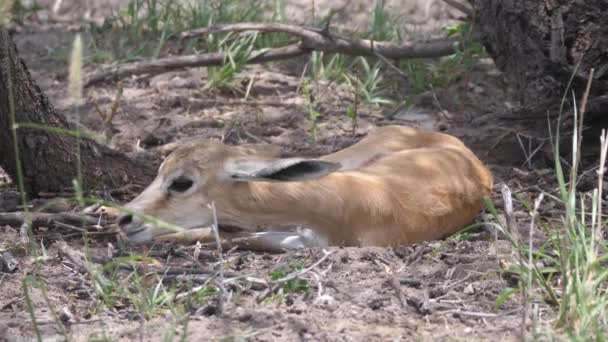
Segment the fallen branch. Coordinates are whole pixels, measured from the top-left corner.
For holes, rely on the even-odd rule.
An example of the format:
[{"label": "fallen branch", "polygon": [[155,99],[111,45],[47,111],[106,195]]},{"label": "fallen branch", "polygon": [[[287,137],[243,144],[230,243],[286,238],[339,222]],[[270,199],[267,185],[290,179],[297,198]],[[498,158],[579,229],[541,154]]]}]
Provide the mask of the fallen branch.
[{"label": "fallen branch", "polygon": [[[146,74],[151,76],[175,70],[183,69],[191,67],[212,66],[223,65],[226,56],[222,53],[216,52],[199,55],[176,56],[161,58],[149,61],[128,63],[111,66],[89,75],[84,83],[84,87],[89,87],[93,85],[126,77]],[[256,51],[251,54],[255,56],[247,62],[252,64],[292,58],[308,53],[308,51],[300,47],[299,44],[293,44],[285,47],[270,49],[265,52],[261,51]]]},{"label": "fallen branch", "polygon": [[190,38],[213,33],[250,31],[269,32],[280,32],[293,35],[301,39],[300,47],[309,50],[314,50],[360,56],[375,56],[379,54],[389,59],[435,57],[439,57],[455,53],[454,44],[459,41],[455,39],[445,39],[422,42],[408,42],[396,43],[363,39],[354,39],[341,37],[319,29],[279,23],[237,23],[233,24],[220,25],[184,32],[181,38]]},{"label": "fallen branch", "polygon": [[98,221],[96,218],[85,215],[74,213],[50,213],[30,212],[28,213],[24,212],[13,212],[9,213],[0,213],[0,226],[7,225],[15,227],[16,226],[21,226],[25,224],[31,224],[32,229],[42,226],[54,225],[55,222],[59,222],[67,224],[76,225],[84,223],[88,225],[97,225]]},{"label": "fallen branch", "polygon": [[[334,35],[326,31],[294,25],[275,23],[239,23],[235,24],[219,25],[186,32],[182,33],[182,40],[212,33],[223,32],[259,31],[264,32],[281,32],[293,35],[302,40],[298,43],[279,48],[253,51],[253,57],[246,63],[251,64],[288,59],[306,54],[314,50],[358,56],[381,56],[388,59],[417,58],[431,58],[444,56],[452,54],[456,51],[457,38],[436,39],[424,42],[407,42],[397,43],[377,41],[362,39],[351,39]],[[149,61],[120,64],[105,68],[89,75],[84,83],[85,87],[126,77],[146,74],[150,76],[190,67],[215,66],[224,64],[226,55],[220,52],[214,52],[205,54],[167,57]]]}]

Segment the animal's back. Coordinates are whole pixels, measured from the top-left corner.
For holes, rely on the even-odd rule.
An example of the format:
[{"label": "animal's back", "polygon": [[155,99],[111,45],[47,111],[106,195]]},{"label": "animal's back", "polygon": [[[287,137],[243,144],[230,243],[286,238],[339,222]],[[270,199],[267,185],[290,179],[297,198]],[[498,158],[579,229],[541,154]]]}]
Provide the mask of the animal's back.
[{"label": "animal's back", "polygon": [[427,131],[407,126],[388,125],[380,127],[368,133],[368,135],[356,144],[344,149],[320,158],[322,160],[333,162],[338,162],[342,164],[341,170],[351,170],[358,169],[368,164],[374,163],[386,156],[402,151],[423,148],[445,146],[452,146],[458,148],[466,148],[460,140],[452,136],[442,133]]},{"label": "animal's back", "polygon": [[[330,177],[328,182],[341,183],[347,190],[344,197],[344,227],[333,232],[336,242],[343,241],[349,244],[389,245],[414,243],[422,240],[437,239],[455,232],[474,219],[483,206],[483,197],[489,194],[493,184],[492,175],[479,159],[457,138],[440,133],[421,131],[414,128],[398,126],[388,126],[379,129],[356,145],[333,155],[335,159],[344,158],[351,163],[351,167]],[[356,166],[349,157],[353,154],[358,157]]]}]

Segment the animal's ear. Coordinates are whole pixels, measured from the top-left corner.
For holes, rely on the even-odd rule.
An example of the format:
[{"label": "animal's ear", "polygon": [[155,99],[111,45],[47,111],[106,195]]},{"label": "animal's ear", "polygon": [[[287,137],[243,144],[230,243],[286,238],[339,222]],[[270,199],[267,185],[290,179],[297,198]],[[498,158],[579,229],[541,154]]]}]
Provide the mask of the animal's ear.
[{"label": "animal's ear", "polygon": [[277,158],[281,155],[281,150],[280,146],[271,144],[243,144],[238,146],[242,153],[248,155],[257,156],[263,158]]},{"label": "animal's ear", "polygon": [[290,158],[286,159],[264,160],[230,160],[225,164],[224,169],[228,178],[237,181],[257,180],[260,181],[298,181],[319,178],[337,170],[342,166],[338,163],[334,163],[313,159]]}]

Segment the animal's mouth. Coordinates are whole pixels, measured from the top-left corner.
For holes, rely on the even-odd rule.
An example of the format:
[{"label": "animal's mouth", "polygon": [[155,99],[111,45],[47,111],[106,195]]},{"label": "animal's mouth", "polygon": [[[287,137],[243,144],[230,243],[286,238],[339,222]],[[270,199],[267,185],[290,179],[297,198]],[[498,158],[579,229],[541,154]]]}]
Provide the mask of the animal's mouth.
[{"label": "animal's mouth", "polygon": [[125,233],[127,239],[130,244],[141,244],[153,241],[155,239],[160,236],[163,236],[173,234],[178,234],[193,228],[189,228],[183,227],[183,231],[179,231],[171,230],[161,229],[151,224],[147,223],[148,224],[143,224],[135,229],[129,231]]},{"label": "animal's mouth", "polygon": [[[183,227],[182,225],[183,230],[179,231],[164,229],[158,229],[154,225],[148,224],[144,224],[136,229],[124,233],[129,243],[134,244],[141,244],[154,241],[171,241],[174,237],[178,240],[183,236],[185,236],[194,231],[207,229],[213,232],[213,225],[199,225],[201,224]],[[232,233],[242,231],[246,231],[247,229],[238,226],[227,224],[229,225],[219,225],[219,232],[230,232]]]}]

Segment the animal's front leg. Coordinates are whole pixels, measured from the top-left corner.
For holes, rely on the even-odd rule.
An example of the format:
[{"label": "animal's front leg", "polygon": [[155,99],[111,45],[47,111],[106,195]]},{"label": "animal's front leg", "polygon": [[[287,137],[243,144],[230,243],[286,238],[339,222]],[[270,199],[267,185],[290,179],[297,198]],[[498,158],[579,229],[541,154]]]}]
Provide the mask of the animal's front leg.
[{"label": "animal's front leg", "polygon": [[[268,252],[282,252],[295,249],[311,247],[323,247],[327,245],[325,241],[316,237],[311,237],[310,233],[306,231],[302,232],[274,231],[252,233],[247,231],[227,232],[220,230],[220,237],[222,245],[225,249],[235,247],[240,249],[261,251]],[[210,244],[215,242],[215,237],[212,228],[208,227],[187,230],[180,232],[158,236],[155,241],[162,241],[176,243],[189,243],[197,241]]]},{"label": "animal's front leg", "polygon": [[204,228],[200,228],[190,229],[174,233],[157,236],[154,240],[158,241],[176,243],[189,243],[199,241],[202,243],[206,243],[215,241],[214,233],[211,227],[206,227]]},{"label": "animal's front leg", "polygon": [[[211,243],[215,243],[216,241],[215,235],[211,227],[206,227],[202,228],[197,228],[185,230],[179,232],[157,236],[154,240],[159,241],[175,243],[185,243],[200,242],[204,244]],[[219,233],[220,239],[223,245],[233,240],[246,239],[255,234],[247,231],[224,231],[220,228]]]},{"label": "animal's front leg", "polygon": [[251,233],[249,236],[236,238],[228,242],[243,249],[256,250],[271,252],[283,252],[287,250],[291,250],[303,248],[318,247],[324,247],[328,245],[324,239],[320,239],[315,236],[311,236],[308,232],[276,231],[270,231],[264,232]]}]

